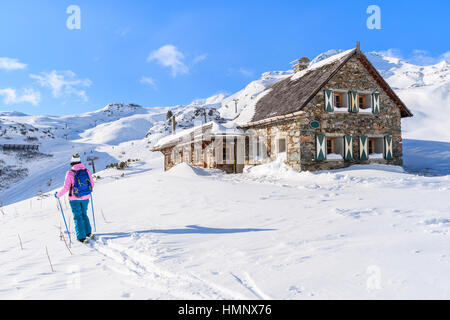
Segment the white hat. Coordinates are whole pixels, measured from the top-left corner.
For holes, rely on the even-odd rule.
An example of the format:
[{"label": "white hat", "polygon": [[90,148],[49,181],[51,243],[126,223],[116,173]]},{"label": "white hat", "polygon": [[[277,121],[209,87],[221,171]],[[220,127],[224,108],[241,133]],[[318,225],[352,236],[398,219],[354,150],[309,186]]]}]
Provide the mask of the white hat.
[{"label": "white hat", "polygon": [[71,163],[74,163],[81,162],[81,158],[79,154],[77,153],[76,153],[72,156]]}]

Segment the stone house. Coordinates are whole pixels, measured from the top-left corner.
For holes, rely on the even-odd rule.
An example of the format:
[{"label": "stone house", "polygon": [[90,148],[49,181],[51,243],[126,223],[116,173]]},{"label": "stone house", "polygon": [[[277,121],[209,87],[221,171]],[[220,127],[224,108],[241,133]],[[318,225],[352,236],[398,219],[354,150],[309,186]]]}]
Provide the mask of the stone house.
[{"label": "stone house", "polygon": [[185,162],[191,165],[206,168],[215,168],[220,169],[228,173],[233,173],[242,172],[245,165],[244,157],[246,136],[244,131],[234,126],[228,127],[213,121],[163,138],[159,140],[152,150],[162,152],[164,156],[164,168],[166,171],[179,164]]},{"label": "stone house", "polygon": [[[212,133],[207,124],[201,128],[202,134],[193,136],[187,143],[191,151],[181,155],[173,154],[173,149],[181,147],[180,143],[172,140],[172,144],[166,144],[164,148],[158,147],[154,151],[162,151],[166,158],[166,170],[179,160],[208,168],[217,167],[229,172],[241,172],[245,165],[258,165],[282,157],[286,164],[300,171],[305,170],[315,171],[342,168],[355,164],[379,163],[384,164],[402,165],[402,149],[401,118],[413,116],[410,111],[360,50],[358,43],[357,47],[308,66],[305,59],[300,59],[293,75],[269,86],[261,93],[254,106],[254,114],[250,121],[242,122],[232,130],[216,130]],[[194,144],[205,137],[205,132],[209,141],[194,151]]]}]

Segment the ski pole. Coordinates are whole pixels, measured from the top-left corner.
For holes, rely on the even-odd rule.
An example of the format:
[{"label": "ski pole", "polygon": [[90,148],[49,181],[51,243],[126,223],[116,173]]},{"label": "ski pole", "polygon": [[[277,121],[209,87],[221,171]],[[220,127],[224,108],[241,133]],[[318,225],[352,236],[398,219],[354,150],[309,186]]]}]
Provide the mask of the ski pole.
[{"label": "ski pole", "polygon": [[93,193],[91,193],[91,201],[92,211],[94,226],[94,232],[97,232],[96,229],[95,215],[94,210],[93,197]]},{"label": "ski pole", "polygon": [[70,233],[68,229],[65,217],[63,211],[61,203],[59,197],[58,200],[59,205],[63,218],[65,225],[68,235],[70,243],[71,245],[72,243]]}]

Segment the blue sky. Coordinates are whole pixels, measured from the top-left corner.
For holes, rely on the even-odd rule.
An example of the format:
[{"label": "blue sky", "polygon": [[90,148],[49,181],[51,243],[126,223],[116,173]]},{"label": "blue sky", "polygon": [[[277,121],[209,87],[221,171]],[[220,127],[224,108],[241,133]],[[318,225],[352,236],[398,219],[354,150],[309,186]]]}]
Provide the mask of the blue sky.
[{"label": "blue sky", "polygon": [[[219,93],[234,93],[266,71],[290,69],[289,62],[301,56],[312,58],[329,49],[350,49],[358,39],[364,51],[383,51],[394,48],[397,54],[416,63],[435,63],[449,52],[450,25],[448,21],[449,1],[273,1],[254,0],[228,1],[189,1],[47,0],[2,0],[0,6],[0,110],[15,110],[30,114],[47,114],[58,115],[79,113],[96,110],[111,102],[136,103],[147,107],[187,104],[193,100]],[[368,6],[375,4],[381,8],[381,30],[369,30],[366,25]],[[65,12],[69,5],[77,5],[81,11],[81,30],[67,29],[66,22],[70,15]]]}]

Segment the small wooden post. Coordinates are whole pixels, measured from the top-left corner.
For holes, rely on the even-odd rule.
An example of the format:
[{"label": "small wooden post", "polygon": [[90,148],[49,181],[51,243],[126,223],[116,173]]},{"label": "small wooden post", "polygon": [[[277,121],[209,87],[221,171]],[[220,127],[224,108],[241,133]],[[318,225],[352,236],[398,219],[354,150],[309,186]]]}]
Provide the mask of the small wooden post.
[{"label": "small wooden post", "polygon": [[22,241],[19,233],[18,236],[20,245],[22,252],[24,250],[23,247]]},{"label": "small wooden post", "polygon": [[46,252],[48,259],[49,263],[51,267],[52,272],[55,272],[52,265],[51,260],[49,255],[47,245],[46,248]]}]

